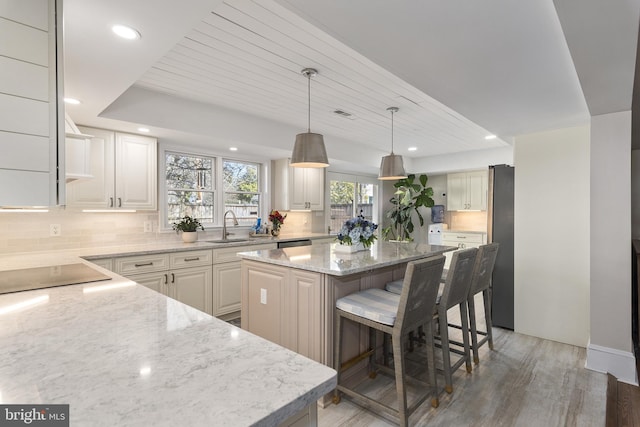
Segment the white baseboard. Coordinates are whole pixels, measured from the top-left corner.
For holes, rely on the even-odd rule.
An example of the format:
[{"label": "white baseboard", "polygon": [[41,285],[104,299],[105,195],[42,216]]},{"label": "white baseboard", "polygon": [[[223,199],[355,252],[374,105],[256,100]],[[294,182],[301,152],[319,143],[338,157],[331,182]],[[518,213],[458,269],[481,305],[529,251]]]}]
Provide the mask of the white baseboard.
[{"label": "white baseboard", "polygon": [[638,385],[638,378],[636,370],[635,358],[632,352],[628,352],[596,345],[589,343],[587,347],[587,358],[585,368],[599,372],[610,373],[616,377],[619,381],[634,385]]}]

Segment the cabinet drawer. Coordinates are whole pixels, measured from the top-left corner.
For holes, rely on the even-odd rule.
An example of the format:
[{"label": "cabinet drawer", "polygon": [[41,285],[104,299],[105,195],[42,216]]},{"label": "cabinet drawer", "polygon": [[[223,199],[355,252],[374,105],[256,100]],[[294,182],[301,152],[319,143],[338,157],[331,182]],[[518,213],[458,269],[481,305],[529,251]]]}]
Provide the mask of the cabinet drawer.
[{"label": "cabinet drawer", "polygon": [[182,268],[198,266],[207,266],[212,264],[212,250],[200,250],[196,251],[189,251],[174,253],[170,253],[170,268]]},{"label": "cabinet drawer", "polygon": [[461,233],[443,232],[443,237],[442,235],[443,242],[468,243],[472,243],[483,244],[483,234],[475,233]]},{"label": "cabinet drawer", "polygon": [[169,269],[169,256],[166,254],[153,254],[151,255],[147,255],[124,257],[115,259],[115,272],[126,277],[127,275],[132,274],[151,272],[160,271]]},{"label": "cabinet drawer", "polygon": [[245,252],[249,251],[262,250],[275,249],[278,245],[274,243],[268,243],[266,244],[255,244],[248,246],[239,246],[227,248],[217,249],[213,249],[213,262],[216,263],[239,261],[240,259],[235,255],[239,252]]}]

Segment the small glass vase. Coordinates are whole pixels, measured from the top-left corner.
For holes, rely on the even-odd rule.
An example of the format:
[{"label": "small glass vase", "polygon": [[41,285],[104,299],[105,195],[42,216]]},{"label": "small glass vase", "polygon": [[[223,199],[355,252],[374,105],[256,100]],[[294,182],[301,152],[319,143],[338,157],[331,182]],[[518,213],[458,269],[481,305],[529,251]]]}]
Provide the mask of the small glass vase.
[{"label": "small glass vase", "polygon": [[280,229],[273,228],[271,231],[271,235],[274,237],[278,237],[280,233]]}]

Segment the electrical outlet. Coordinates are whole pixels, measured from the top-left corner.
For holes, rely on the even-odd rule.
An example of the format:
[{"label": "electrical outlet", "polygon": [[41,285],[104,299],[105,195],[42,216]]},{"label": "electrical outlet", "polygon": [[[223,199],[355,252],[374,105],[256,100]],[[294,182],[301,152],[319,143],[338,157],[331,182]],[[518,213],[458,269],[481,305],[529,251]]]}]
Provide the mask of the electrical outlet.
[{"label": "electrical outlet", "polygon": [[153,230],[153,225],[152,221],[144,221],[144,232],[147,233],[151,233]]},{"label": "electrical outlet", "polygon": [[61,236],[61,225],[59,224],[50,224],[50,236],[57,237]]},{"label": "electrical outlet", "polygon": [[267,290],[263,288],[261,288],[260,291],[260,303],[263,304],[267,305]]}]

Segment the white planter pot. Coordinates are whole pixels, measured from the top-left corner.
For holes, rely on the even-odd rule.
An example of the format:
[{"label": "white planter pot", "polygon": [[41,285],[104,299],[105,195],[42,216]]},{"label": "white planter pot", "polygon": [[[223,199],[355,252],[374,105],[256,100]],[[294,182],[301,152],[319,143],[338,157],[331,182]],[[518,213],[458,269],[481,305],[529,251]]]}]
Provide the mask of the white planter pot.
[{"label": "white planter pot", "polygon": [[198,235],[197,231],[193,231],[195,232],[182,232],[182,238],[183,242],[188,243],[193,243],[197,241]]},{"label": "white planter pot", "polygon": [[339,253],[351,253],[368,250],[362,243],[358,243],[354,245],[342,245],[338,243],[335,246],[334,252]]}]

